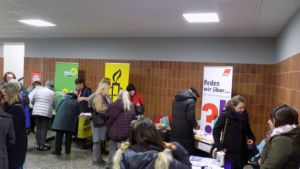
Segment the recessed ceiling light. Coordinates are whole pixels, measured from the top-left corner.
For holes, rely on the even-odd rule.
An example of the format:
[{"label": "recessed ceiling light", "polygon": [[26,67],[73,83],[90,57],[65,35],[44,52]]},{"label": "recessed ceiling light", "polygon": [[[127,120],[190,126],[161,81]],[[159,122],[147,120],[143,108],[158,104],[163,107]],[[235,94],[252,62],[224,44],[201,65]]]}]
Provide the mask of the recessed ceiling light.
[{"label": "recessed ceiling light", "polygon": [[183,16],[189,23],[206,23],[219,22],[219,18],[217,13],[184,13]]},{"label": "recessed ceiling light", "polygon": [[19,20],[19,22],[27,24],[33,26],[42,27],[46,27],[57,26],[54,24],[43,20],[35,19],[30,19],[28,20]]}]

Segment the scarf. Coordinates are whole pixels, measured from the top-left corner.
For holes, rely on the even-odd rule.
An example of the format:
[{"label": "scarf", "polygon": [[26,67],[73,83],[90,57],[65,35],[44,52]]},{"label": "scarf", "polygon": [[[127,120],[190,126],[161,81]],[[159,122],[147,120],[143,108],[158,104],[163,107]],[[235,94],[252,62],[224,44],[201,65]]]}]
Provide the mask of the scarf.
[{"label": "scarf", "polygon": [[297,127],[294,123],[293,125],[287,124],[288,125],[281,126],[273,129],[271,135],[271,137],[273,137],[283,133],[286,133],[296,128]]}]

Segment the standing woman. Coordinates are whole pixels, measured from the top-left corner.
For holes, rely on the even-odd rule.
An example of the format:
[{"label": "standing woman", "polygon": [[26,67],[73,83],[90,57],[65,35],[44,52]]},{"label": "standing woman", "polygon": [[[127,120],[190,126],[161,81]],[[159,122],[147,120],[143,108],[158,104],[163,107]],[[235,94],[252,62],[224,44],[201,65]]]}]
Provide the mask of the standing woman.
[{"label": "standing woman", "polygon": [[109,94],[110,85],[111,85],[110,79],[106,78],[104,78],[99,82],[98,87],[95,93],[89,97],[89,107],[91,108],[92,116],[93,141],[93,164],[104,165],[107,163],[103,160],[101,153],[101,142],[105,141],[106,139],[106,134],[107,130],[105,114],[107,108],[111,101],[108,94]]},{"label": "standing woman", "polygon": [[[1,104],[0,109],[0,168],[3,169],[9,169],[9,165],[7,149],[11,147],[15,142],[15,136],[14,132],[12,116],[4,112]],[[3,97],[3,95],[0,91],[0,104],[2,103]]]},{"label": "standing woman", "polygon": [[[232,99],[228,101],[223,112],[219,117],[214,127],[213,131],[213,135],[215,144],[218,151],[225,151],[226,155],[225,156],[225,161],[229,161],[231,163],[232,169],[241,169],[247,164],[248,152],[247,144],[254,144],[255,140],[255,137],[250,127],[249,122],[248,115],[246,109],[246,101],[241,95],[235,95]],[[221,140],[221,134],[223,130],[223,143],[222,145]]]},{"label": "standing woman", "polygon": [[297,126],[298,122],[298,114],[296,110],[291,107],[287,105],[283,104],[273,109],[270,115],[270,119],[268,123],[272,123],[276,127],[272,130],[270,138],[268,139],[261,158],[261,169],[300,169],[300,128]]},{"label": "standing woman", "polygon": [[107,119],[108,132],[108,136],[110,140],[109,159],[107,169],[110,169],[112,166],[112,160],[118,148],[118,143],[125,141],[129,138],[131,129],[131,123],[134,118],[135,118],[135,111],[134,106],[130,100],[130,96],[128,92],[129,91],[121,90],[118,96],[118,100],[109,106],[109,107],[106,113]]},{"label": "standing woman", "polygon": [[23,107],[20,103],[20,100],[18,95],[18,91],[15,85],[11,83],[5,83],[5,84],[1,86],[1,91],[4,96],[3,103],[4,107],[4,111],[11,115],[12,115],[14,125],[15,137],[15,144],[8,149],[9,167],[11,169],[18,169],[22,168],[23,164],[24,164],[26,155],[27,147],[27,138],[25,124],[25,117]]}]

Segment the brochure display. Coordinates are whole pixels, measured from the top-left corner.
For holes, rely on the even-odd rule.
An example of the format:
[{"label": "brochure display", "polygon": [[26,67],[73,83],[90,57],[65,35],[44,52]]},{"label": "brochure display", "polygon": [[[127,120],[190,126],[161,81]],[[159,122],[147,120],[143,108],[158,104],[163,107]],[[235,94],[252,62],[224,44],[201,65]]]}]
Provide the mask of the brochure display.
[{"label": "brochure display", "polygon": [[202,100],[201,115],[200,126],[200,130],[196,132],[195,139],[199,141],[197,145],[197,148],[206,152],[210,153],[212,146],[214,142],[212,135],[213,127],[218,117],[222,112],[225,106],[227,101],[231,99],[232,87],[233,67],[229,66],[205,66],[204,69],[203,81]]},{"label": "brochure display", "polygon": [[212,132],[213,126],[217,117],[223,110],[227,101],[231,99],[232,87],[232,83],[233,67],[227,66],[229,67],[213,66],[205,66],[204,69],[203,84],[202,97],[201,120],[200,125],[200,129],[206,133],[211,134]]}]

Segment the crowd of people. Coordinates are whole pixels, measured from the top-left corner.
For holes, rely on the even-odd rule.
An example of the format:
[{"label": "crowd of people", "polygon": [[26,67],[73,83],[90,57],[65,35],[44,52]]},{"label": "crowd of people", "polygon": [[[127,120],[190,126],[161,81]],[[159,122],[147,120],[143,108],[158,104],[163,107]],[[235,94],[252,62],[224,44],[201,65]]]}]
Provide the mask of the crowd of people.
[{"label": "crowd of people", "polygon": [[[112,81],[108,78],[103,78],[99,83],[97,89],[93,94],[91,88],[87,87],[84,80],[80,78],[75,80],[76,88],[73,93],[66,93],[64,97],[60,102],[56,103],[53,80],[46,81],[44,87],[40,81],[35,81],[27,91],[23,84],[17,81],[15,76],[11,71],[4,74],[4,81],[0,88],[0,169],[22,169],[25,162],[27,147],[27,135],[34,131],[36,138],[36,151],[48,151],[52,147],[46,143],[47,133],[50,128],[56,132],[54,148],[51,153],[60,157],[62,150],[63,140],[65,140],[65,154],[69,155],[71,151],[72,140],[76,137],[79,113],[91,112],[92,140],[92,150],[91,161],[95,165],[111,169],[187,169],[192,167],[189,156],[196,154],[194,135],[195,128],[199,127],[195,119],[195,102],[200,96],[198,90],[193,87],[179,91],[176,95],[172,107],[172,114],[167,115],[168,127],[161,123],[163,116],[153,121],[145,117],[145,103],[143,97],[137,90],[135,84],[129,84],[125,90],[120,90],[116,101],[111,100],[109,94]],[[300,129],[298,125],[298,112],[290,106],[285,104],[274,108],[270,114],[269,122],[270,130],[261,145],[260,151],[254,153],[249,151],[255,147],[256,140],[251,128],[246,107],[247,100],[238,94],[228,101],[223,111],[217,119],[213,129],[213,136],[216,149],[225,153],[225,161],[229,163],[232,169],[240,169],[247,167],[266,169],[300,169]],[[104,155],[107,148],[109,141],[108,161],[104,160]],[[55,111],[55,116],[53,119],[53,111]]]}]

